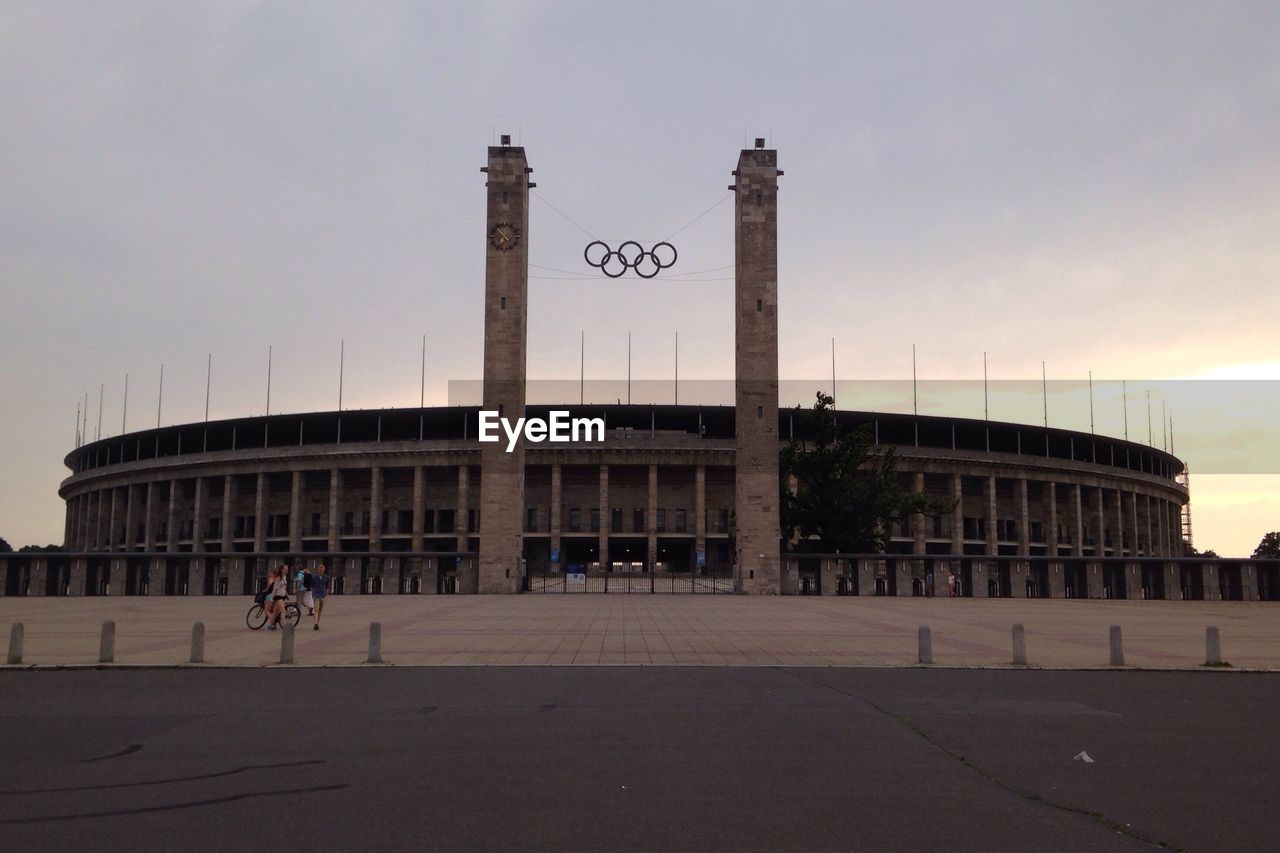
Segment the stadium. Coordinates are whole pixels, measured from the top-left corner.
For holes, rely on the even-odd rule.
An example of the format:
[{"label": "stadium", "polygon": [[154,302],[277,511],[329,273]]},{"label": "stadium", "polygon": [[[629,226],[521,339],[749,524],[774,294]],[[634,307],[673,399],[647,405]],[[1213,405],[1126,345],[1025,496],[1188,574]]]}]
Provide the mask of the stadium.
[{"label": "stadium", "polygon": [[[1185,464],[1169,453],[1136,442],[1046,427],[959,418],[838,411],[842,426],[867,428],[880,448],[895,448],[902,486],[945,498],[955,509],[939,516],[912,516],[892,532],[887,554],[792,554],[780,539],[778,449],[805,429],[795,414],[778,405],[777,153],[761,141],[740,153],[735,176],[735,405],[525,405],[529,169],[524,150],[505,139],[488,151],[483,405],[273,415],[157,428],[85,444],[67,455],[65,555],[9,556],[4,565],[5,595],[249,594],[272,564],[326,562],[340,594],[420,594],[466,592],[654,592],[1060,598],[1263,599],[1280,595],[1279,567],[1245,561],[1192,559],[1184,554]],[[604,440],[550,445],[520,442],[513,452],[477,439],[481,411],[545,418],[554,410],[605,422]]]}]

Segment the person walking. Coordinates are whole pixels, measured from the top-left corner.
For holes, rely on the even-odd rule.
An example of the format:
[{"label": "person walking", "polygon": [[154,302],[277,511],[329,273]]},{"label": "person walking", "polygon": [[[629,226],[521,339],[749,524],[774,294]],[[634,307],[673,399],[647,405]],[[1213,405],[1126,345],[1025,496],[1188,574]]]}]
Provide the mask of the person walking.
[{"label": "person walking", "polygon": [[315,574],[311,578],[311,594],[314,608],[313,612],[314,620],[313,630],[318,631],[329,584],[329,577],[326,573],[325,565],[321,563],[317,566]]},{"label": "person walking", "polygon": [[314,615],[313,598],[311,593],[312,583],[312,575],[309,567],[304,569],[301,564],[296,564],[297,571],[295,577],[295,593],[300,607],[305,607],[310,615]]}]

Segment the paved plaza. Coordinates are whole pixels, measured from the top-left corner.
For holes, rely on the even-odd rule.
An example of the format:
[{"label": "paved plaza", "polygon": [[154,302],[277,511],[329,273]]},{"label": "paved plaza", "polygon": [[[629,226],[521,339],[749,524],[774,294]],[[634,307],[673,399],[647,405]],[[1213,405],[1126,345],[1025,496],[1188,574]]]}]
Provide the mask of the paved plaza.
[{"label": "paved plaza", "polygon": [[[363,665],[367,657],[370,622],[381,623],[382,655],[386,664],[411,666],[506,665],[902,666],[916,664],[918,626],[930,625],[936,666],[997,667],[1011,664],[1011,625],[1021,622],[1026,628],[1028,665],[1077,669],[1109,666],[1108,626],[1122,626],[1126,665],[1144,668],[1199,668],[1205,661],[1205,627],[1220,628],[1223,658],[1235,669],[1280,670],[1280,609],[1273,603],[1053,600],[1012,600],[566,594],[506,596],[332,596],[319,632],[305,614],[295,636],[295,664],[301,666]],[[246,597],[1,598],[0,643],[8,643],[11,623],[24,623],[24,666],[96,665],[102,621],[116,622],[115,665],[174,665],[188,662],[193,622],[206,625],[205,665],[260,666],[279,662],[281,633],[248,630],[244,617],[252,602]]]}]

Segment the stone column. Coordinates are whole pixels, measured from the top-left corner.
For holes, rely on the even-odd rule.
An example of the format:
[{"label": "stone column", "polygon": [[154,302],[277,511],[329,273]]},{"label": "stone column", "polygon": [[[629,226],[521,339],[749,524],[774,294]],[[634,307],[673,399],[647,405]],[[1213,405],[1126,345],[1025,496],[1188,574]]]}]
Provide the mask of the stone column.
[{"label": "stone column", "polygon": [[1257,573],[1257,566],[1253,563],[1246,563],[1239,566],[1241,581],[1242,601],[1259,601],[1260,598],[1259,593]]},{"label": "stone column", "polygon": [[341,470],[337,468],[330,469],[328,513],[327,550],[331,552],[337,552],[341,548],[339,539],[341,516],[340,512],[342,493],[342,477]]},{"label": "stone column", "polygon": [[1158,556],[1168,556],[1170,552],[1167,535],[1167,514],[1165,510],[1166,504],[1163,499],[1156,498],[1155,503],[1157,511],[1157,516],[1160,548],[1156,551]]},{"label": "stone column", "polygon": [[1055,557],[1059,555],[1057,498],[1056,493],[1056,482],[1049,481],[1045,485],[1049,497],[1048,508],[1048,523],[1049,529],[1046,537],[1048,554]]},{"label": "stone column", "polygon": [[134,535],[134,527],[136,523],[135,506],[135,489],[133,485],[126,485],[124,497],[125,525],[124,540],[121,546],[122,550],[131,551],[135,542]]},{"label": "stone column", "polygon": [[857,578],[858,584],[857,591],[859,596],[875,596],[875,579],[876,561],[870,559],[862,558],[857,560]]},{"label": "stone column", "polygon": [[837,577],[838,561],[834,558],[821,558],[819,566],[819,591],[822,596],[837,596]]},{"label": "stone column", "polygon": [[1135,557],[1142,553],[1140,539],[1138,517],[1138,507],[1136,490],[1130,490],[1130,495],[1132,526],[1132,550],[1131,555]]},{"label": "stone column", "polygon": [[[913,539],[913,554],[920,556],[926,554],[926,521],[923,513],[914,513],[911,518],[911,527]],[[923,493],[925,488],[925,480],[924,473],[918,471],[912,473],[912,490],[917,493]]]},{"label": "stone column", "polygon": [[694,571],[698,571],[697,562],[697,553],[706,554],[706,469],[704,465],[696,465],[695,470],[695,546]]},{"label": "stone column", "polygon": [[560,464],[552,464],[551,469],[551,492],[549,514],[550,549],[553,554],[559,554],[561,559],[552,565],[552,571],[559,571],[564,565],[563,555],[560,553],[562,542],[562,470]]},{"label": "stone column", "polygon": [[424,509],[425,493],[425,472],[423,466],[415,466],[414,473],[412,499],[412,528],[411,551],[422,551],[424,547],[424,537],[425,515]]},{"label": "stone column", "polygon": [[[256,479],[255,513],[254,550],[258,552],[265,551],[267,487],[267,474],[259,472]],[[259,558],[255,562],[260,564],[263,560]]]},{"label": "stone column", "polygon": [[1103,564],[1099,561],[1091,560],[1086,563],[1085,569],[1086,573],[1086,594],[1089,599],[1104,599],[1104,589]]},{"label": "stone column", "polygon": [[1049,588],[1047,592],[1048,597],[1055,599],[1062,599],[1066,597],[1065,586],[1064,564],[1060,561],[1055,560],[1049,562],[1047,571]]},{"label": "stone column", "polygon": [[656,519],[658,499],[658,470],[657,465],[651,463],[648,467],[648,481],[645,526],[647,541],[647,564],[649,572],[655,571],[657,559]]},{"label": "stone column", "polygon": [[156,502],[155,495],[155,482],[148,482],[145,487],[146,495],[146,501],[144,521],[144,551],[151,552],[155,551],[155,541],[153,520],[155,515],[155,506]]},{"label": "stone column", "polygon": [[989,598],[988,575],[989,567],[993,564],[985,560],[972,560],[971,565],[971,593],[973,598]]},{"label": "stone column", "polygon": [[382,534],[383,474],[382,467],[374,466],[371,470],[370,514],[369,547],[371,551],[381,550]]},{"label": "stone column", "polygon": [[[469,508],[469,466],[460,464],[458,471],[457,504],[455,515],[455,531],[457,538],[457,552],[469,552],[468,512]],[[482,541],[484,536],[484,519],[482,514],[479,532]]]},{"label": "stone column", "polygon": [[1169,600],[1183,600],[1180,565],[1175,562],[1164,562],[1162,566],[1164,577],[1164,599]]},{"label": "stone column", "polygon": [[1096,503],[1098,530],[1096,536],[1096,541],[1095,554],[1098,556],[1105,556],[1105,542],[1106,524],[1104,492],[1102,487],[1098,486],[1096,491],[1097,497]]},{"label": "stone column", "polygon": [[90,493],[90,512],[89,547],[85,550],[99,550],[101,538],[102,504],[102,490],[96,490]]},{"label": "stone column", "polygon": [[1019,478],[1019,528],[1018,532],[1019,554],[1025,556],[1029,555],[1030,551],[1029,506],[1029,486],[1026,478]]},{"label": "stone column", "polygon": [[609,474],[607,465],[599,465],[599,509],[598,552],[601,571],[608,571],[610,567],[608,544],[611,519],[609,509]]},{"label": "stone column", "polygon": [[1155,525],[1152,524],[1151,517],[1151,496],[1144,494],[1143,499],[1143,513],[1147,518],[1147,556],[1151,557],[1156,555],[1156,544]]},{"label": "stone column", "polygon": [[[226,475],[224,479],[221,527],[221,552],[226,553],[230,552],[234,549],[233,536],[233,523],[235,481],[233,475]],[[240,588],[229,582],[229,594],[239,594]]]},{"label": "stone column", "polygon": [[1142,586],[1143,578],[1141,564],[1135,561],[1126,561],[1123,565],[1126,600],[1143,600]]},{"label": "stone column", "polygon": [[[527,326],[528,224],[529,169],[523,148],[508,145],[488,148],[486,194],[483,383],[483,410],[494,411],[513,422],[525,415]],[[519,590],[525,508],[525,450],[522,438],[509,453],[503,441],[481,443],[480,492],[480,548],[478,564],[478,591],[482,593],[513,593]]]},{"label": "stone column", "polygon": [[193,510],[192,535],[192,551],[197,552],[205,552],[206,505],[205,507],[207,485],[204,477],[196,477],[195,482],[195,492]]},{"label": "stone column", "polygon": [[997,484],[995,476],[988,476],[986,490],[987,494],[986,523],[987,555],[993,557],[998,555],[998,538],[997,533],[998,511]]},{"label": "stone column", "polygon": [[1115,494],[1115,511],[1116,533],[1115,556],[1124,556],[1125,539],[1122,492],[1120,488],[1117,488]]},{"label": "stone column", "polygon": [[118,521],[117,506],[117,498],[118,488],[112,486],[108,525],[107,541],[105,550],[109,552],[117,550],[118,546],[117,534],[116,533]]},{"label": "stone column", "polygon": [[735,510],[736,590],[747,594],[777,594],[781,593],[778,444],[778,322],[777,259],[778,170],[776,150],[766,149],[762,138],[755,148],[741,151],[734,175],[735,213]]},{"label": "stone column", "polygon": [[1078,558],[1083,556],[1084,541],[1083,532],[1083,504],[1081,487],[1078,483],[1073,485],[1073,520],[1075,525],[1074,555]]},{"label": "stone column", "polygon": [[292,474],[289,525],[289,549],[295,554],[302,552],[302,532],[303,528],[302,507],[303,473],[299,470],[294,470]]},{"label": "stone column", "polygon": [[952,553],[961,556],[964,552],[964,516],[962,475],[952,474],[952,496],[955,503],[953,513],[951,537],[952,541]]},{"label": "stone column", "polygon": [[171,553],[179,552],[178,517],[178,502],[181,497],[180,481],[175,479],[170,481],[169,486],[168,512],[166,522],[167,535],[166,550]]},{"label": "stone column", "polygon": [[913,576],[912,571],[914,560],[900,558],[894,561],[896,592],[897,597],[909,597],[913,595]]},{"label": "stone column", "polygon": [[1218,572],[1220,567],[1216,564],[1210,563],[1202,563],[1199,567],[1202,574],[1203,600],[1208,601],[1221,601],[1221,594],[1219,583]]}]

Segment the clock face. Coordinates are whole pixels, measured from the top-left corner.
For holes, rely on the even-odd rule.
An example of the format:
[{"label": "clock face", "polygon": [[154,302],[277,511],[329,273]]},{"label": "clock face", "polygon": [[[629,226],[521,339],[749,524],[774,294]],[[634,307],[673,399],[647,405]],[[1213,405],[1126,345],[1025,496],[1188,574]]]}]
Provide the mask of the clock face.
[{"label": "clock face", "polygon": [[518,245],[520,238],[520,229],[510,223],[503,222],[495,225],[490,232],[490,241],[492,246],[499,251],[510,251]]}]

